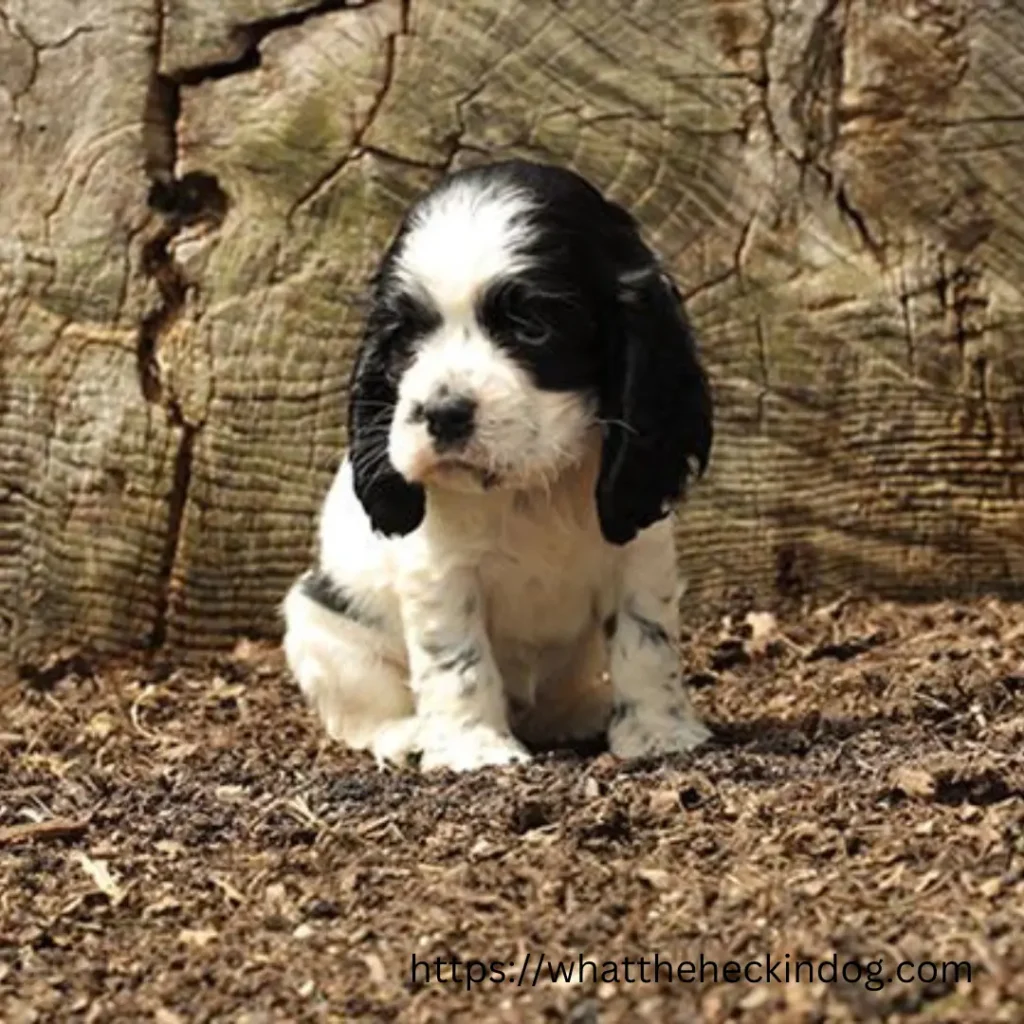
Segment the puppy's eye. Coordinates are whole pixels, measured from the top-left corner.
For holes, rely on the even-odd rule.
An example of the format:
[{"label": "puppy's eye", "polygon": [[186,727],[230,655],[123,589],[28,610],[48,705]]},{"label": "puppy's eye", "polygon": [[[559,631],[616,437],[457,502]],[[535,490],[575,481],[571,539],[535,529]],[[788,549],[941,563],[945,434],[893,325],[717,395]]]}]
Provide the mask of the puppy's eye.
[{"label": "puppy's eye", "polygon": [[416,298],[400,292],[391,293],[379,292],[368,318],[366,330],[366,341],[373,348],[378,372],[391,386],[397,388],[412,357],[413,351],[418,341],[437,328],[441,321],[440,315],[428,305]]},{"label": "puppy's eye", "polygon": [[425,335],[438,326],[440,318],[436,312],[410,296],[399,294],[380,304],[375,311],[378,331],[383,336],[390,340],[397,338],[417,338]]},{"label": "puppy's eye", "polygon": [[370,314],[367,327],[368,334],[374,338],[380,351],[389,354],[405,354],[416,341],[428,334],[440,324],[441,318],[432,308],[412,297],[402,294],[380,296]]},{"label": "puppy's eye", "polygon": [[500,340],[514,341],[531,345],[541,345],[552,336],[557,315],[556,304],[551,300],[536,294],[520,282],[508,282],[489,295],[482,310],[482,317],[485,324]]},{"label": "puppy's eye", "polygon": [[411,296],[402,295],[396,304],[395,315],[400,322],[402,330],[416,337],[422,337],[438,327],[441,321],[439,314],[431,307]]}]

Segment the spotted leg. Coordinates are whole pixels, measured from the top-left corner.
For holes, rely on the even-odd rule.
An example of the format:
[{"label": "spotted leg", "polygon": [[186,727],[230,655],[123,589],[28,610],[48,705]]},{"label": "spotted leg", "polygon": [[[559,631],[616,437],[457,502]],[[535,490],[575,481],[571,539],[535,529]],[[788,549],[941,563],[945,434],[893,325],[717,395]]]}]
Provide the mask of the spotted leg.
[{"label": "spotted leg", "polygon": [[614,700],[608,745],[615,755],[626,758],[690,750],[711,736],[696,714],[681,677],[681,667],[675,643],[678,631],[678,584],[671,520],[665,519],[644,530],[625,549],[621,594],[617,614],[611,628],[609,667]]},{"label": "spotted leg", "polygon": [[529,760],[527,752],[510,732],[503,683],[486,634],[483,610],[475,575],[470,569],[443,567],[443,560],[433,560],[403,589],[402,608],[412,690],[415,699],[421,769],[447,768],[462,772],[487,765],[502,765]]}]

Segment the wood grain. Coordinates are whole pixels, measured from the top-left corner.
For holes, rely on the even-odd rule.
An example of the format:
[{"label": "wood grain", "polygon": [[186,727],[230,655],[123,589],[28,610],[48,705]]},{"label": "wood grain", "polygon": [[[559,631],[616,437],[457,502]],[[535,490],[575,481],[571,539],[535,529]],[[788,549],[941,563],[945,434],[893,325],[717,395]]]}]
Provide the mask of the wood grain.
[{"label": "wood grain", "polygon": [[686,291],[715,387],[719,424],[711,473],[694,493],[679,527],[693,613],[739,589],[762,601],[776,593],[865,587],[897,596],[1024,591],[1024,191],[1024,21],[1012,5],[986,0],[644,0],[374,0],[358,4],[269,0],[89,2],[0,0],[0,660],[27,665],[70,643],[110,650],[163,645],[198,656],[249,635],[274,635],[282,592],[310,555],[316,511],[344,443],[345,388],[368,275],[405,204],[451,168],[515,153],[572,164],[636,212]]}]

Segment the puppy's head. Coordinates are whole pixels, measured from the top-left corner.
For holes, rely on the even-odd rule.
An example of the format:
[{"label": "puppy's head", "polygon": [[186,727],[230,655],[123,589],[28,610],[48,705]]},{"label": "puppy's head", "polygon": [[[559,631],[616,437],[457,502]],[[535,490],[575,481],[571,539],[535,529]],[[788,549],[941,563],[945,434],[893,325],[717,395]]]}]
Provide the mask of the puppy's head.
[{"label": "puppy's head", "polygon": [[388,534],[407,534],[422,521],[427,486],[461,489],[520,488],[546,484],[583,457],[590,437],[601,437],[601,464],[595,496],[602,530],[607,541],[621,545],[669,511],[693,470],[706,467],[712,436],[710,395],[678,293],[640,237],[633,218],[574,173],[557,167],[511,161],[455,173],[408,212],[376,275],[371,309],[352,381],[348,428],[356,491],[376,530]]}]

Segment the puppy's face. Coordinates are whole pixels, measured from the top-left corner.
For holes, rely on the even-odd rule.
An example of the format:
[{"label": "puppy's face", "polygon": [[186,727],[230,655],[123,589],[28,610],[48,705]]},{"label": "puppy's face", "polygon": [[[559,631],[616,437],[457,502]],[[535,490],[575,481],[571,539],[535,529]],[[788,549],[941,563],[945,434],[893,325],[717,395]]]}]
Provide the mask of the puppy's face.
[{"label": "puppy's face", "polygon": [[563,238],[532,195],[514,182],[468,178],[432,196],[414,210],[383,274],[379,315],[389,322],[392,339],[386,369],[396,383],[396,402],[387,440],[390,463],[409,482],[459,489],[530,486],[552,479],[582,456],[589,430],[595,425],[599,364],[596,310],[588,292],[584,265],[575,262],[571,239]]},{"label": "puppy's face", "polygon": [[595,499],[604,539],[621,545],[668,512],[681,493],[694,464],[705,467],[712,435],[710,395],[679,295],[640,236],[634,219],[573,171],[515,160],[459,172],[444,180],[409,211],[377,272],[371,309],[352,380],[349,413],[350,450],[356,491],[376,530],[388,535],[410,533],[422,520],[430,487],[472,490],[543,485],[580,460],[599,437],[601,454]]}]

